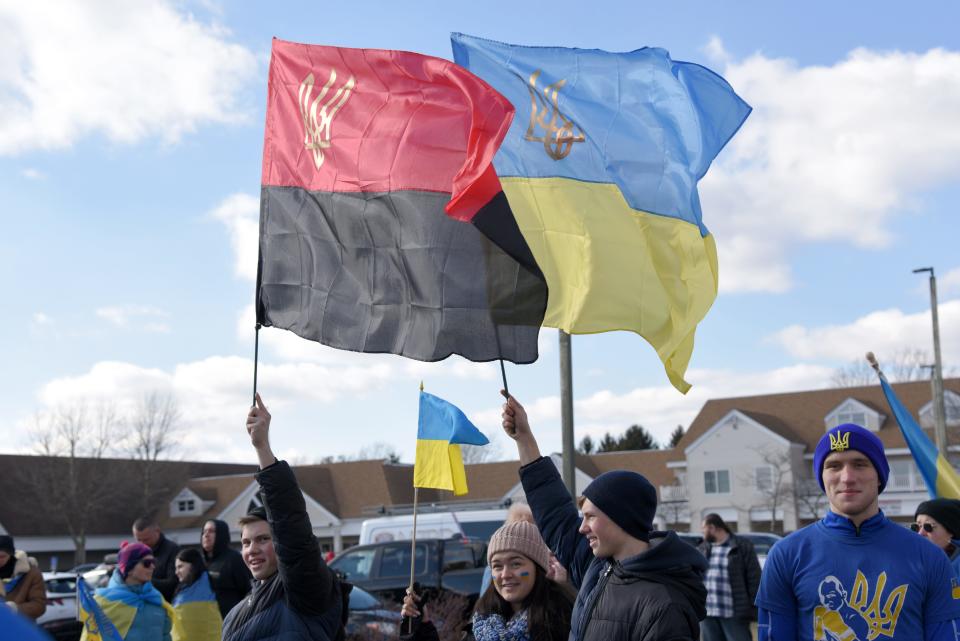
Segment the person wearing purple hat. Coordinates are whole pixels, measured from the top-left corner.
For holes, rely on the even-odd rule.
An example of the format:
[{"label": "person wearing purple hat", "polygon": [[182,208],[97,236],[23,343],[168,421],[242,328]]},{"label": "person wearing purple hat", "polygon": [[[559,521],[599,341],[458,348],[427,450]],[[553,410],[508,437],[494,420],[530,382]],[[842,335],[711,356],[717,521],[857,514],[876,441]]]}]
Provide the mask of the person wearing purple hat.
[{"label": "person wearing purple hat", "polygon": [[[156,559],[150,547],[141,543],[125,543],[118,552],[117,566],[106,587],[97,589],[93,597],[105,616],[110,620],[124,641],[171,641],[171,633],[176,616],[173,609],[151,582],[156,565]],[[88,633],[86,626],[80,640],[87,641]]]},{"label": "person wearing purple hat", "polygon": [[702,580],[708,563],[701,553],[678,538],[675,532],[653,532],[653,521],[657,506],[657,491],[648,480],[636,472],[621,470],[610,471],[596,477],[584,490],[581,504],[582,520],[551,459],[541,456],[522,405],[510,395],[503,407],[502,424],[507,435],[516,441],[521,462],[520,477],[527,500],[544,540],[568,572],[571,581],[579,590],[572,614],[569,641],[654,641],[695,640],[700,638],[699,621],[705,617],[706,590]]},{"label": "person wearing purple hat", "polygon": [[956,641],[960,623],[960,591],[946,556],[935,546],[888,519],[879,508],[879,495],[887,485],[889,467],[882,443],[875,434],[856,424],[842,424],[831,429],[819,440],[813,456],[813,474],[826,495],[830,509],[825,517],[778,542],[770,551],[764,566],[756,602],[759,612],[758,641],[864,641],[876,639],[923,641]]}]

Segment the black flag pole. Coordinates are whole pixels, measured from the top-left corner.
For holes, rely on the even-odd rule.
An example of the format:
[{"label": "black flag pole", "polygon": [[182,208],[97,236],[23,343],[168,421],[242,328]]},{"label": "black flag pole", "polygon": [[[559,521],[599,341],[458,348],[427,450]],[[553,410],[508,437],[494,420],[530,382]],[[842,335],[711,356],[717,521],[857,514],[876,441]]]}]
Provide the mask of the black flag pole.
[{"label": "black flag pole", "polygon": [[255,324],[255,348],[254,359],[253,382],[253,400],[252,405],[256,406],[257,386],[258,364],[259,332],[261,327],[260,322]]},{"label": "black flag pole", "polygon": [[505,371],[505,367],[503,358],[499,359],[503,385],[503,394],[505,398],[509,398],[510,395]]}]

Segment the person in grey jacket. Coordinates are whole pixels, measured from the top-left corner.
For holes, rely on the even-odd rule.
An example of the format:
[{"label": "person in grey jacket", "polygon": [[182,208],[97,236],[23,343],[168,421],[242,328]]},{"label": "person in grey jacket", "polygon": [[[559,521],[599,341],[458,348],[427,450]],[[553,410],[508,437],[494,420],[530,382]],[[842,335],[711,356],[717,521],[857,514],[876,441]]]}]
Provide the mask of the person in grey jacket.
[{"label": "person in grey jacket", "polygon": [[718,514],[712,513],[705,516],[701,528],[704,539],[698,548],[709,562],[705,580],[707,591],[707,616],[701,624],[702,641],[751,641],[750,620],[756,620],[756,610],[753,604],[760,584],[761,570],[752,542],[747,539],[736,536]]},{"label": "person in grey jacket", "polygon": [[247,430],[258,457],[260,470],[255,476],[261,488],[262,508],[256,508],[240,520],[242,556],[255,581],[254,589],[231,610],[223,624],[222,641],[282,640],[287,641],[330,641],[343,638],[343,620],[344,604],[339,581],[322,559],[320,549],[313,534],[304,499],[293,472],[287,463],[276,459],[269,443],[270,414],[257,394],[255,406],[251,408],[247,418]]},{"label": "person in grey jacket", "polygon": [[512,397],[508,397],[502,415],[504,431],[517,443],[521,463],[520,476],[526,497],[544,540],[568,572],[571,582],[579,590],[572,615],[570,641],[697,641],[700,636],[699,621],[704,618],[706,594],[702,578],[707,564],[702,554],[679,539],[675,532],[652,532],[652,522],[657,506],[656,490],[643,476],[634,472],[619,470],[601,474],[585,488],[581,502],[582,520],[552,461],[541,456],[523,407]]}]

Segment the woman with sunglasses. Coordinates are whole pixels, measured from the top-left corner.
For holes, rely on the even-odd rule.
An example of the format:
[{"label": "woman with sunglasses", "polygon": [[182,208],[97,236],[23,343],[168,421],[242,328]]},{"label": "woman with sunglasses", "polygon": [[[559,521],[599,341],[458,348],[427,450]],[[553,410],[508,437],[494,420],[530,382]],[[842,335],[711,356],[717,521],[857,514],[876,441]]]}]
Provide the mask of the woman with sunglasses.
[{"label": "woman with sunglasses", "polygon": [[[170,641],[175,618],[174,610],[151,583],[156,561],[150,548],[142,543],[125,543],[119,551],[117,566],[107,586],[96,591],[94,597],[98,605],[124,641]],[[85,627],[80,641],[87,641],[87,631]]]},{"label": "woman with sunglasses", "polygon": [[194,548],[183,548],[178,552],[175,562],[175,572],[179,582],[173,597],[172,604],[177,617],[178,624],[172,632],[172,641],[221,641],[222,620],[217,602],[201,552]]},{"label": "woman with sunglasses", "polygon": [[[494,533],[488,545],[487,558],[492,571],[492,582],[476,603],[472,618],[462,631],[462,641],[567,641],[570,631],[570,621],[575,595],[570,587],[548,578],[551,554],[535,525],[524,521],[517,521],[506,524]],[[417,603],[420,598],[409,594],[404,600],[400,633],[400,641],[437,641],[439,637],[436,628],[422,616]]]},{"label": "woman with sunglasses", "polygon": [[915,523],[911,524],[911,529],[944,550],[950,560],[956,576],[960,580],[960,533],[960,501],[954,499],[938,498],[921,503],[918,507],[915,514]]}]

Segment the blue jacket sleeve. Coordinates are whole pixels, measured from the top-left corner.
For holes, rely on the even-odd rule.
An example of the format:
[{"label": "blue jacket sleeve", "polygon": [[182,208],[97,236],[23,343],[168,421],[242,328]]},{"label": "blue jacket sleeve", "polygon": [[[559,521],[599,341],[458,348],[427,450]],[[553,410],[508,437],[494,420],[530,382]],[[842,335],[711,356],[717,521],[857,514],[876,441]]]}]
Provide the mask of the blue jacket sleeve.
[{"label": "blue jacket sleeve", "polygon": [[758,611],[758,641],[797,641],[797,621],[795,616],[772,612],[761,607]]},{"label": "blue jacket sleeve", "polygon": [[544,457],[520,468],[520,476],[524,492],[542,536],[561,564],[567,569],[572,584],[579,589],[585,572],[593,559],[592,551],[586,539],[579,533],[580,519],[578,511],[557,470],[551,459]]},{"label": "blue jacket sleeve", "polygon": [[952,620],[926,624],[924,625],[924,641],[960,641],[960,619],[954,619]]}]

